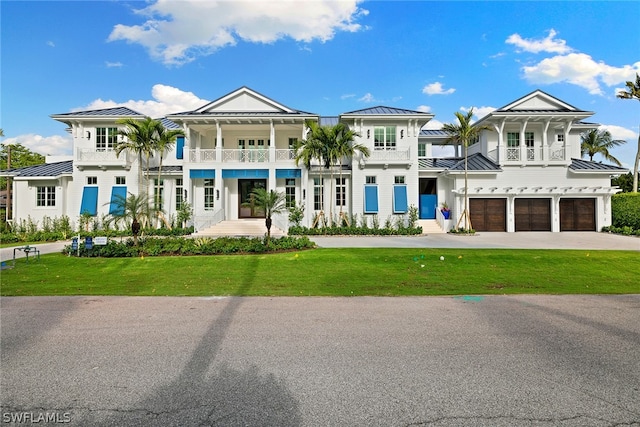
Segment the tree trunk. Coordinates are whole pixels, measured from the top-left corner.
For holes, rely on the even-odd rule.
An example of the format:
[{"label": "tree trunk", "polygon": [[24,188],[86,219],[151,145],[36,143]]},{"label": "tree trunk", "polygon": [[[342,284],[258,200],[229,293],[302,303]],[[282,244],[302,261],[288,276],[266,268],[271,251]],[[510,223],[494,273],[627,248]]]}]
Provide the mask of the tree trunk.
[{"label": "tree trunk", "polygon": [[265,220],[265,225],[267,229],[267,237],[266,241],[267,245],[269,245],[270,239],[270,231],[272,224],[272,220],[270,216],[267,216]]},{"label": "tree trunk", "polygon": [[640,157],[640,136],[639,134],[638,141],[638,147],[635,160],[633,178],[633,183],[632,192],[637,192],[639,191],[638,186],[639,175]]}]

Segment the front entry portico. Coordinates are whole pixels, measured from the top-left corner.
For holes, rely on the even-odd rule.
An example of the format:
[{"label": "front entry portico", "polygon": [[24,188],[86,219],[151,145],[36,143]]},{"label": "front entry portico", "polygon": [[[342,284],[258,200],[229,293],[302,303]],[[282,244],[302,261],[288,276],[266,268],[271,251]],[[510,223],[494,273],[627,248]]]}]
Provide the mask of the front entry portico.
[{"label": "front entry portico", "polygon": [[253,198],[251,194],[253,190],[259,188],[266,189],[267,179],[239,179],[238,182],[239,195],[238,218],[265,218],[264,210],[258,208],[253,205]]}]

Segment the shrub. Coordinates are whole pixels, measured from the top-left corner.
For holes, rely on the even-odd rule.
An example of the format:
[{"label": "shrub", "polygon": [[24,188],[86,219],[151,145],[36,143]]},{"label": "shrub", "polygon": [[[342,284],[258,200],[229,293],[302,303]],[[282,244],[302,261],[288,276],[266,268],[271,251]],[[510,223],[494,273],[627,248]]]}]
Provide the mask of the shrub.
[{"label": "shrub", "polygon": [[634,230],[640,230],[640,193],[620,193],[612,196],[611,202],[612,218],[612,227],[622,228],[623,227],[630,227]]}]

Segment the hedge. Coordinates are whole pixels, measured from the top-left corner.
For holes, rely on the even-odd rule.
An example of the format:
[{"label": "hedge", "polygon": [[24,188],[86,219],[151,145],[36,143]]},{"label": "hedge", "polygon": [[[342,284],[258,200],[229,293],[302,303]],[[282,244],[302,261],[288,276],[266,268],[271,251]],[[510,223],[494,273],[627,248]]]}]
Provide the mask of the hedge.
[{"label": "hedge", "polygon": [[640,193],[619,193],[612,196],[611,204],[612,214],[612,226],[618,228],[630,227],[634,230],[640,230]]}]

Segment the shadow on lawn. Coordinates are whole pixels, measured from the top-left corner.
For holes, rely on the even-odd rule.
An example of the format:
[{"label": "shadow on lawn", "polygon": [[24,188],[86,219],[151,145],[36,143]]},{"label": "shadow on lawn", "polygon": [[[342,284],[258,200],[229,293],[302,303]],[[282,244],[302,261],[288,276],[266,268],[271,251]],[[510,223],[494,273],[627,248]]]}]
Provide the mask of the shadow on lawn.
[{"label": "shadow on lawn", "polygon": [[261,373],[256,365],[244,370],[238,370],[222,365],[212,377],[209,372],[245,295],[255,279],[259,257],[248,257],[248,262],[236,296],[228,298],[224,307],[216,319],[211,324],[179,375],[174,381],[148,393],[146,398],[131,405],[129,409],[100,410],[102,415],[93,413],[81,420],[73,419],[80,425],[116,425],[209,426],[213,425],[234,426],[298,426],[302,424],[302,418],[297,401],[283,380],[269,373]]}]

